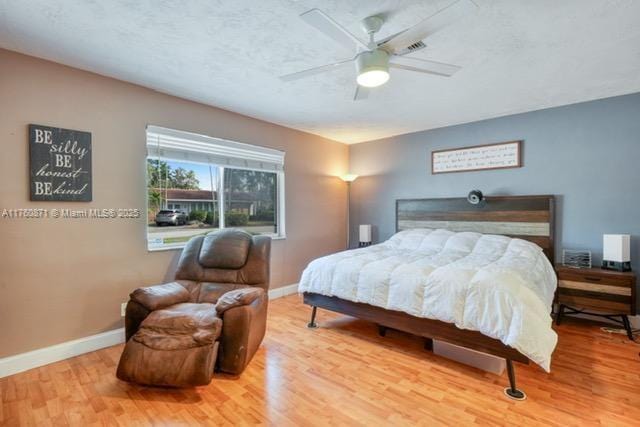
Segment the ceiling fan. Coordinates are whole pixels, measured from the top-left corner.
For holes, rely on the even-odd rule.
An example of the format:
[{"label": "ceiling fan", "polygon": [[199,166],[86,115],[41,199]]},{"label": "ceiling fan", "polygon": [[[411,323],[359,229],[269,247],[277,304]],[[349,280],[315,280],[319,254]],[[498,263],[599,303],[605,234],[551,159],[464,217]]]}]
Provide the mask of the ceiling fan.
[{"label": "ceiling fan", "polygon": [[369,16],[362,21],[362,27],[369,37],[368,43],[363,42],[319,9],[312,9],[299,15],[304,21],[345,47],[356,52],[353,57],[329,64],[285,75],[279,77],[284,81],[292,81],[316,74],[333,70],[355,62],[357,73],[357,84],[354,100],[366,99],[370,88],[381,86],[389,80],[389,69],[393,68],[448,77],[460,70],[459,66],[405,56],[410,53],[425,48],[424,40],[439,30],[476,9],[476,4],[471,0],[457,0],[413,26],[389,37],[377,41],[373,38],[385,22],[380,16]]}]

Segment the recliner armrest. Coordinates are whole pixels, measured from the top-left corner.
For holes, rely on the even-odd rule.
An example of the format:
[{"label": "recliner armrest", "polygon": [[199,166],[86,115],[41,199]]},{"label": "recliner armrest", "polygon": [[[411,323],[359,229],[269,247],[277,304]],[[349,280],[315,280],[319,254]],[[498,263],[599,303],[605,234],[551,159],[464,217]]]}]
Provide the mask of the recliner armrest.
[{"label": "recliner armrest", "polygon": [[216,311],[219,315],[232,308],[251,304],[252,302],[261,297],[264,293],[263,289],[255,287],[248,287],[229,291],[222,295],[218,300],[215,307]]},{"label": "recliner armrest", "polygon": [[262,288],[252,287],[246,287],[228,292],[220,297],[216,306],[217,313],[222,319],[222,333],[220,337],[220,346],[217,361],[218,370],[229,374],[238,375],[243,371],[258,349],[264,337],[266,329],[268,299],[267,294]]},{"label": "recliner armrest", "polygon": [[185,287],[175,282],[139,288],[132,292],[130,295],[131,300],[138,303],[151,311],[160,309],[179,303],[190,302],[190,294]]}]

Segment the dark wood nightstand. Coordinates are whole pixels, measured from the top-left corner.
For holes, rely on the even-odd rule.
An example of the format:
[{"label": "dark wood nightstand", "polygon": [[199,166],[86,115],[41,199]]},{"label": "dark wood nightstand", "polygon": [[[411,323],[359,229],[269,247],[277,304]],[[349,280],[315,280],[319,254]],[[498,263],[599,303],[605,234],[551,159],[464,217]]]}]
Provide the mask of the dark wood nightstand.
[{"label": "dark wood nightstand", "polygon": [[560,324],[564,314],[577,314],[581,313],[604,317],[616,322],[621,323],[627,332],[629,339],[634,339],[628,315],[636,315],[636,275],[631,272],[621,272],[596,268],[584,269],[556,266],[555,270],[558,276],[558,289],[556,295],[556,302],[559,306],[555,324]]}]

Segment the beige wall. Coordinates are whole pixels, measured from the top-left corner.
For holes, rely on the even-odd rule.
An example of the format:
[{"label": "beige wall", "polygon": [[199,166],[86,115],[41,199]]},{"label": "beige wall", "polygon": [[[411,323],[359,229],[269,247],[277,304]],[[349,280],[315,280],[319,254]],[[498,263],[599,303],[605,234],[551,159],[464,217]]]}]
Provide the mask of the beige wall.
[{"label": "beige wall", "polygon": [[[348,167],[348,147],[319,137],[214,108],[162,94],[134,85],[0,49],[0,209],[19,208],[145,208],[145,125],[152,124],[286,150],[286,240],[273,241],[271,288],[298,282],[303,267],[312,259],[344,248],[346,237],[346,186],[335,176],[346,172]],[[121,327],[120,305],[134,287],[162,282],[168,275],[179,251],[147,252],[145,238],[145,220],[49,219],[0,219],[0,357],[19,353]],[[29,189],[27,127],[29,123],[89,131],[92,135],[93,163],[93,203],[29,202]]]}]

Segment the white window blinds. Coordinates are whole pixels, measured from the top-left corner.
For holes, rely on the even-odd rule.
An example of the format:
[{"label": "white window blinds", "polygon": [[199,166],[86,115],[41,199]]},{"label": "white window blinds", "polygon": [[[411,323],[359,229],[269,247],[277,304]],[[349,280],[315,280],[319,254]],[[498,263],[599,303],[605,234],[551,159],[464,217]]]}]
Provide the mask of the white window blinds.
[{"label": "white window blinds", "polygon": [[283,170],[285,153],[279,150],[231,141],[213,137],[156,126],[147,125],[147,150],[148,156],[178,161],[187,161],[239,168],[274,172]]}]

